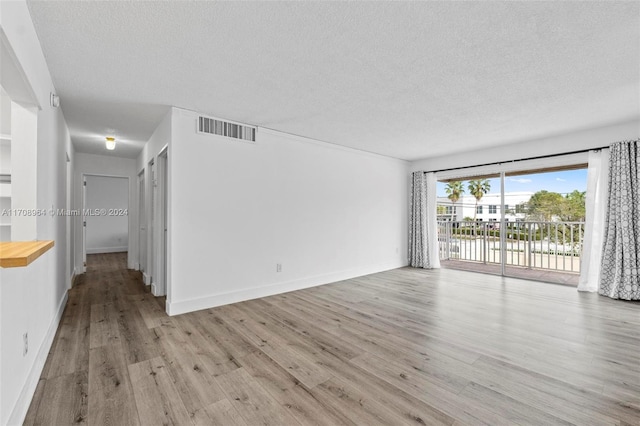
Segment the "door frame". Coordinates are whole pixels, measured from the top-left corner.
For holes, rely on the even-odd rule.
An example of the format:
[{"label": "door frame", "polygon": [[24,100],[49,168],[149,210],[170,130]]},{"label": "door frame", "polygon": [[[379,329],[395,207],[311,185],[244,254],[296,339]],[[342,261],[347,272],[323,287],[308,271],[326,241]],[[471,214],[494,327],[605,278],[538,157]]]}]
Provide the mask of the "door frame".
[{"label": "door frame", "polygon": [[146,192],[145,181],[145,169],[142,169],[138,175],[138,270],[145,274],[147,268],[146,225],[147,227],[146,216],[146,202],[145,198]]},{"label": "door frame", "polygon": [[154,249],[154,263],[155,267],[154,274],[156,278],[152,287],[152,291],[155,296],[163,296],[167,294],[168,268],[167,254],[168,250],[167,238],[168,236],[168,147],[164,147],[157,156],[156,167],[156,184],[154,188],[156,192],[154,208],[156,212],[154,215],[155,221],[154,239],[157,243]]},{"label": "door frame", "polygon": [[147,164],[147,182],[145,192],[147,210],[145,208],[147,242],[146,247],[146,272],[143,276],[145,285],[150,285],[153,293],[154,280],[156,276],[155,269],[155,249],[154,245],[155,219],[155,193],[157,184],[156,175],[156,166],[155,157],[152,157]]},{"label": "door frame", "polygon": [[81,196],[82,200],[81,201],[82,209],[81,214],[82,240],[82,273],[86,272],[87,261],[86,238],[86,218],[85,214],[87,210],[86,203],[87,193],[86,176],[114,178],[122,178],[127,180],[127,208],[128,212],[127,221],[128,223],[127,228],[128,232],[127,239],[127,247],[130,251],[131,224],[130,213],[131,215],[130,196],[130,187],[129,176],[105,174],[83,172],[81,175],[81,183],[82,187]]}]

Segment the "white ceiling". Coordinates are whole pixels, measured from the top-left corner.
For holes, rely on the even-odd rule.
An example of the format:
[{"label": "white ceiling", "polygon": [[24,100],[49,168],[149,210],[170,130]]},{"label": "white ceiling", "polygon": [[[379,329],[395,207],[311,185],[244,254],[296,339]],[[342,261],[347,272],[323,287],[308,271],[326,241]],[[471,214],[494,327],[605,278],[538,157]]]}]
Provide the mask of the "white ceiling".
[{"label": "white ceiling", "polygon": [[635,119],[640,116],[640,2],[156,2],[29,2],[29,6],[77,151],[105,154],[103,139],[112,128],[121,142],[113,155],[135,157],[170,105],[398,158],[410,160],[515,142]]}]

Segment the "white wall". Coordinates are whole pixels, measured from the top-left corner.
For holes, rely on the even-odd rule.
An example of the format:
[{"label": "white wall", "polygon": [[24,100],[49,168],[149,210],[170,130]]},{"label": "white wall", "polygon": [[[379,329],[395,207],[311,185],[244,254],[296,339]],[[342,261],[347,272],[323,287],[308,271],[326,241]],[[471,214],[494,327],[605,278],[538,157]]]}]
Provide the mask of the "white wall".
[{"label": "white wall", "polygon": [[100,212],[96,215],[87,215],[86,220],[86,247],[87,253],[110,253],[127,251],[128,247],[128,195],[129,183],[127,178],[96,176],[88,175],[86,179],[86,208],[94,212]]},{"label": "white wall", "polygon": [[167,113],[143,148],[136,161],[136,169],[138,173],[147,167],[149,161],[153,159],[157,159],[158,154],[169,145],[171,138],[173,109],[170,108]]},{"label": "white wall", "polygon": [[[82,210],[82,183],[84,175],[120,177],[127,177],[129,186],[128,211],[128,268],[133,269],[137,267],[138,242],[137,231],[137,191],[136,160],[132,159],[81,153],[75,153],[74,180],[74,198],[77,202],[76,207]],[[78,273],[83,273],[82,232],[82,217],[78,216],[73,218],[75,234],[75,267]]]},{"label": "white wall", "polygon": [[[34,392],[66,301],[66,292],[69,283],[66,236],[67,232],[66,220],[63,216],[48,215],[39,217],[36,222],[36,238],[46,240],[55,240],[55,246],[26,268],[0,269],[0,424],[20,424],[24,418]],[[64,208],[66,201],[66,154],[73,161],[73,149],[62,111],[49,106],[49,94],[55,90],[25,2],[2,2],[0,20],[3,35],[21,73],[20,81],[25,87],[17,91],[31,96],[32,105],[37,106],[37,164],[31,163],[28,167],[37,168],[37,188],[36,205],[37,209]],[[22,355],[22,333],[29,333],[29,351],[26,357]]]},{"label": "white wall", "polygon": [[[196,113],[174,109],[169,163],[170,189],[169,233],[170,243],[170,288],[167,301],[168,313],[175,314],[336,281],[406,265],[408,198],[408,163],[402,161],[259,128],[256,144],[246,143],[217,136],[195,134]],[[282,272],[276,272],[276,263],[282,264]]]},{"label": "white wall", "polygon": [[460,153],[414,161],[411,164],[411,171],[434,171],[452,168],[468,167],[497,162],[506,162],[526,158],[532,158],[547,155],[553,155],[603,147],[615,142],[638,138],[640,134],[640,120],[631,121],[614,125],[596,128],[546,138],[520,142],[497,147],[478,150],[470,150]]}]

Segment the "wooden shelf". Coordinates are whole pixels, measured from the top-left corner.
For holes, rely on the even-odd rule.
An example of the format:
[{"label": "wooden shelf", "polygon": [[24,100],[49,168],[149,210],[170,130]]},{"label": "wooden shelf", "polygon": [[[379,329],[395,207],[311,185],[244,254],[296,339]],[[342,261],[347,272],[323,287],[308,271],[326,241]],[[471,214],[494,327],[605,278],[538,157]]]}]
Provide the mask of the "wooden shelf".
[{"label": "wooden shelf", "polygon": [[54,240],[47,240],[45,241],[6,242],[0,242],[0,267],[6,268],[13,267],[23,267],[28,265],[54,246]]}]

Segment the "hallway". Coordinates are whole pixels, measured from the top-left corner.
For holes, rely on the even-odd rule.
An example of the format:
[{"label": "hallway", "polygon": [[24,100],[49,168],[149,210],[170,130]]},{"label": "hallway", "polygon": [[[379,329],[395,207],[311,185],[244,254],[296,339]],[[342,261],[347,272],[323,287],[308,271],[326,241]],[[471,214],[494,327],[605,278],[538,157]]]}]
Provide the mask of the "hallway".
[{"label": "hallway", "polygon": [[154,334],[147,326],[154,318],[165,317],[162,300],[154,298],[142,283],[139,272],[127,270],[127,252],[120,253],[87,255],[87,273],[79,276],[73,288],[69,292],[69,299],[24,424],[138,424],[138,418],[127,366],[160,355],[159,346],[153,342]]}]

